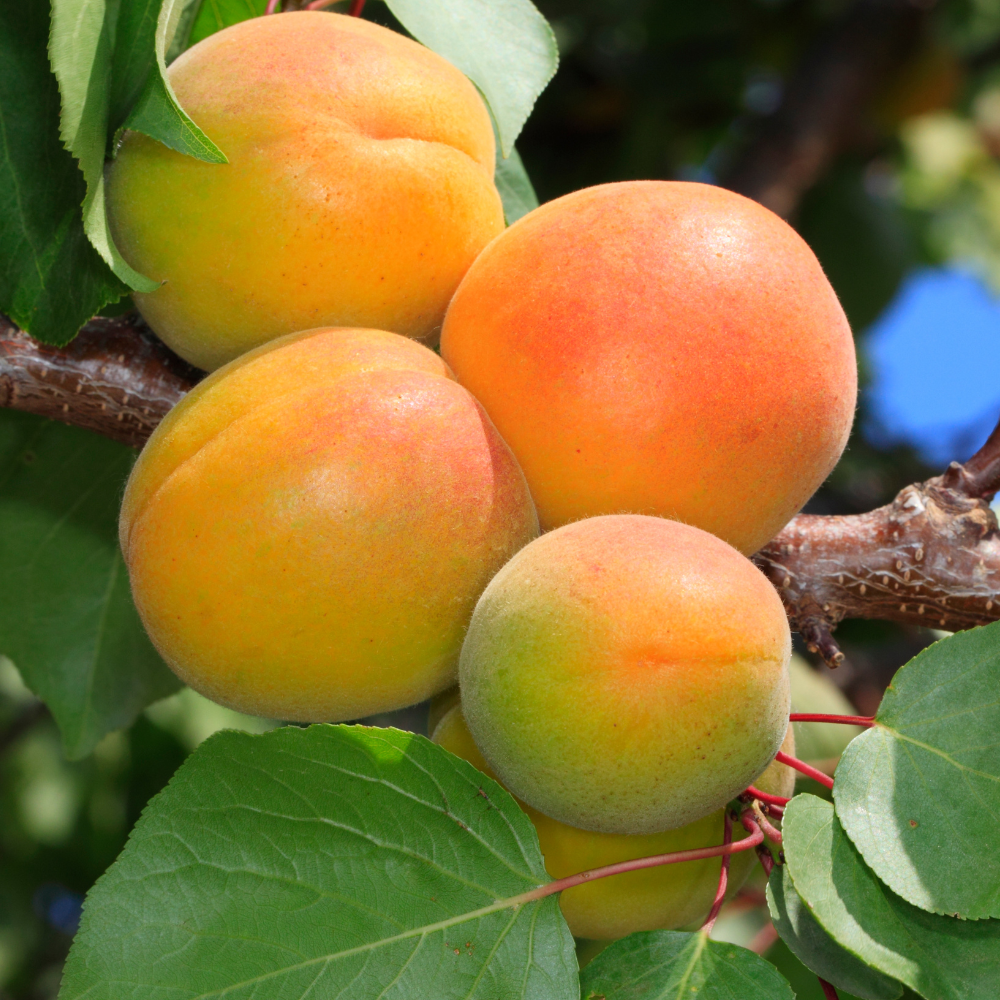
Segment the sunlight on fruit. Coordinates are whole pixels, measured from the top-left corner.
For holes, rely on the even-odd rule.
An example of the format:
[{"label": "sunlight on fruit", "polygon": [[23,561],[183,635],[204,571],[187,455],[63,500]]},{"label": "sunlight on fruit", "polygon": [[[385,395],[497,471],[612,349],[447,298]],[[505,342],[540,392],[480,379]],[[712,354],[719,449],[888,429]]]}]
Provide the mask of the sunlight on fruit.
[{"label": "sunlight on fruit", "polygon": [[145,713],[151,722],[175,736],[187,749],[192,750],[214,733],[224,729],[234,729],[252,733],[262,733],[274,728],[278,723],[243,714],[216,704],[189,688],[185,688],[176,694],[147,708]]}]

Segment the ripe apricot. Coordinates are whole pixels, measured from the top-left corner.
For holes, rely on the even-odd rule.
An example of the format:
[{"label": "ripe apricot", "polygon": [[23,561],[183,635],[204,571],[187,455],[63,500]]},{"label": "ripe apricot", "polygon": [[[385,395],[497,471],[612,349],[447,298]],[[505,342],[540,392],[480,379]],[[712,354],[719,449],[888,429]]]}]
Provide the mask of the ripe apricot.
[{"label": "ripe apricot", "polygon": [[[561,909],[574,936],[593,939],[615,939],[637,931],[680,928],[704,920],[710,910],[718,884],[721,860],[714,858],[672,864],[615,875],[563,891],[560,896]],[[585,831],[549,818],[522,802],[518,802],[534,824],[547,871],[554,879],[631,859],[722,844],[724,815],[723,808],[680,828],[662,833],[631,836]],[[444,715],[433,733],[433,741],[497,780],[472,738],[459,706],[455,706]],[[756,787],[772,794],[789,797],[794,793],[795,771],[774,761],[757,780]],[[727,897],[735,896],[758,860],[752,850],[731,855]],[[781,750],[794,755],[794,735],[789,725]],[[748,835],[738,822],[732,832],[735,841]]]},{"label": "ripe apricot", "polygon": [[599,514],[629,512],[677,518],[718,535],[747,555],[761,547],[796,513],[833,468],[845,445],[853,416],[857,386],[855,354],[847,319],[813,252],[785,221],[751,200],[711,185],[680,182],[631,182],[589,187],[546,204],[518,221],[483,252],[462,281],[445,318],[440,349],[459,379],[482,402],[523,467],[545,529]]},{"label": "ripe apricot", "polygon": [[376,327],[420,339],[435,335],[457,284],[482,247],[503,229],[502,205],[493,183],[494,141],[489,114],[474,86],[449,62],[403,35],[360,19],[319,11],[249,19],[203,39],[171,64],[168,77],[184,109],[228,157],[228,165],[208,164],[177,152],[137,132],[127,132],[108,173],[108,214],[115,241],[132,267],[164,284],[154,292],[134,296],[141,313],[161,338],[191,363],[210,370],[269,339],[298,330],[326,325]]},{"label": "ripe apricot", "polygon": [[217,702],[264,717],[309,721],[352,719],[417,703],[454,683],[462,635],[477,597],[501,564],[537,534],[537,521],[522,473],[481,407],[428,348],[391,333],[357,329],[324,329],[286,337],[251,352],[202,382],[170,413],[145,446],[128,483],[121,514],[121,539],[136,604],[154,644],[181,679]]},{"label": "ripe apricot", "polygon": [[541,536],[518,553],[491,581],[476,606],[461,653],[459,673],[463,711],[475,741],[505,787],[544,814],[575,827],[609,833],[650,834],[680,827],[710,814],[753,782],[771,762],[786,733],[789,709],[790,632],[781,602],[774,588],[750,561],[714,535],[675,521],[638,515],[609,515],[576,522]]}]

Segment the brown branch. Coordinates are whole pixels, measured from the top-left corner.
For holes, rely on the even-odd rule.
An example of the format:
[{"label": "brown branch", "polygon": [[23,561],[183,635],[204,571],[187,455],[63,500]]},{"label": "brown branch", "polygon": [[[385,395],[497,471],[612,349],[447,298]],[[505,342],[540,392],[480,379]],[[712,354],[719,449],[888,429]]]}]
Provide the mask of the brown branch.
[{"label": "brown branch", "polygon": [[[833,666],[843,658],[831,634],[844,618],[868,618],[958,630],[1000,619],[1000,531],[986,500],[1000,487],[1000,425],[979,452],[963,465],[954,462],[942,476],[904,488],[891,504],[860,516],[799,516],[753,558],[782,595],[791,625]],[[142,444],[162,417],[201,376],[162,346],[135,316],[95,320],[65,349],[42,346],[0,316],[0,404],[55,418],[137,446]]]},{"label": "brown branch", "polygon": [[864,112],[880,86],[913,50],[928,4],[904,0],[857,0],[806,52],[800,65],[786,85],[786,98],[776,112],[763,121],[758,134],[719,182],[723,185],[755,199],[785,218],[791,216],[805,192],[818,181],[836,156],[856,141]]},{"label": "brown branch", "polygon": [[810,648],[833,667],[844,659],[831,634],[844,618],[878,619],[956,631],[1000,619],[1000,535],[997,520],[987,501],[1000,488],[1000,424],[981,449],[964,466],[953,462],[943,475],[904,488],[890,504],[865,514],[850,516],[799,515],[753,558],[781,594],[792,628],[800,632]]},{"label": "brown branch", "polygon": [[203,374],[173,355],[148,329],[134,313],[117,319],[96,318],[84,327],[73,343],[63,348],[48,347],[31,338],[4,316],[0,315],[0,406],[22,410],[92,430],[114,440],[137,447],[142,445],[162,418]]}]

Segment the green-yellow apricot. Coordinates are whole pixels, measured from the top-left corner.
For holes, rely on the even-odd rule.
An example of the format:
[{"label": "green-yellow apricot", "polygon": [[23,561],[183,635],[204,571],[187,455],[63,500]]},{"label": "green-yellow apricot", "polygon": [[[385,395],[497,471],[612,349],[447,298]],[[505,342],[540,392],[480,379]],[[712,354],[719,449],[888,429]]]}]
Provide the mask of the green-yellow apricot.
[{"label": "green-yellow apricot", "polygon": [[494,138],[487,108],[470,80],[442,57],[398,33],[359,18],[305,11],[243,21],[202,40],[171,64],[168,76],[183,108],[227,156],[227,164],[209,164],[177,152],[137,132],[127,132],[107,174],[109,220],[116,243],[131,266],[163,285],[151,293],[134,295],[137,306],[156,333],[180,355],[199,367],[213,369],[277,335],[328,325],[380,328],[423,340],[435,335],[456,286],[481,249],[504,228],[501,202],[493,182]]},{"label": "green-yellow apricot", "polygon": [[611,833],[657,833],[685,825],[713,812],[753,782],[771,762],[784,737],[788,722],[790,633],[784,609],[775,589],[749,560],[719,538],[679,522],[639,515],[608,515],[572,523],[542,536],[520,551],[490,583],[476,606],[461,653],[459,675],[465,716],[476,743],[505,786],[541,812],[576,827]]},{"label": "green-yellow apricot", "polygon": [[[684,927],[703,920],[710,909],[717,889],[721,862],[717,857],[627,872],[574,887],[561,893],[560,906],[574,936],[595,939],[615,939],[637,931]],[[722,808],[684,827],[662,833],[629,836],[580,830],[543,815],[523,802],[518,802],[535,825],[547,871],[555,879],[630,859],[722,844],[724,816]],[[433,741],[497,780],[470,735],[460,706],[453,706],[442,718],[433,732]],[[757,780],[756,787],[772,794],[789,797],[794,793],[795,771],[774,761]],[[753,849],[731,855],[727,899],[733,896],[745,882],[757,860]],[[781,749],[794,755],[794,736],[790,725]],[[748,835],[738,822],[732,832],[735,841]]]}]

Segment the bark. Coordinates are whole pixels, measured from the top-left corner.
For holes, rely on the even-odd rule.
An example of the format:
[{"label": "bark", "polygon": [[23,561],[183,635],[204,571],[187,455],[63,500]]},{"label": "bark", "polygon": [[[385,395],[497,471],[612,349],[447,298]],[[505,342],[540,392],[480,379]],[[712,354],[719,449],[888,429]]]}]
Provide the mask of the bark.
[{"label": "bark", "polygon": [[742,155],[724,175],[719,183],[758,201],[788,219],[807,190],[817,182],[838,154],[856,142],[867,107],[879,87],[913,50],[928,5],[906,0],[856,0],[839,20],[811,46],[786,87],[787,97],[777,111],[763,121],[759,131]]},{"label": "bark", "polygon": [[0,406],[22,410],[92,430],[112,439],[139,448],[162,418],[203,374],[169,351],[134,314],[114,319],[95,318],[67,347],[54,348],[35,341],[4,316],[0,315]]},{"label": "bark", "polygon": [[[833,666],[843,659],[831,634],[843,618],[871,618],[956,631],[1000,619],[1000,532],[988,500],[1000,486],[1000,425],[979,452],[962,466],[954,462],[942,476],[904,488],[892,503],[865,514],[849,516],[800,515],[753,558],[780,592],[793,628]],[[68,348],[43,346],[0,316],[0,404],[64,421],[139,447],[162,417],[203,376],[164,348],[134,314],[114,320],[95,319]]]}]

